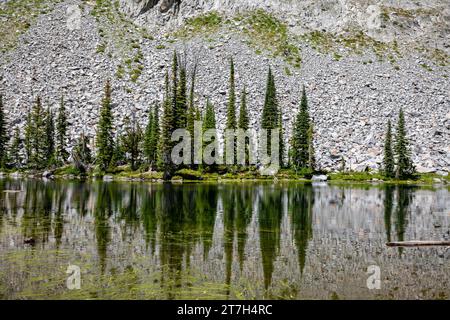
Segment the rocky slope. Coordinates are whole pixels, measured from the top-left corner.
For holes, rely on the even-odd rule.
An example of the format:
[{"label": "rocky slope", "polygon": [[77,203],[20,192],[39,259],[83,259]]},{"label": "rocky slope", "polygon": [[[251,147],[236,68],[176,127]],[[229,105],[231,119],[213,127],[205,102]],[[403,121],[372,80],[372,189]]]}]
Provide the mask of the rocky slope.
[{"label": "rocky slope", "polygon": [[[300,86],[305,85],[315,123],[317,160],[323,169],[338,169],[343,156],[348,169],[363,170],[367,167],[377,169],[382,159],[383,136],[387,119],[395,120],[400,106],[405,109],[414,162],[420,171],[448,173],[450,166],[450,143],[449,18],[449,4],[445,1],[426,1],[419,6],[409,1],[402,2],[400,9],[394,1],[350,1],[297,1],[277,0],[215,1],[123,0],[119,2],[67,0],[63,1],[35,0],[28,2],[45,3],[45,10],[23,9],[18,0],[15,8],[10,8],[8,2],[0,4],[1,32],[9,36],[1,39],[0,86],[11,125],[23,126],[25,114],[37,94],[41,95],[45,104],[56,110],[62,94],[70,111],[72,141],[83,131],[94,138],[103,84],[108,77],[113,81],[114,114],[120,131],[124,116],[135,114],[144,125],[148,107],[162,100],[163,79],[174,49],[183,52],[189,71],[197,61],[198,69],[196,101],[203,107],[208,96],[216,105],[218,122],[223,130],[227,94],[228,58],[233,55],[236,66],[238,93],[245,85],[249,93],[248,102],[253,126],[258,129],[262,107],[268,65],[274,68],[279,98],[286,126],[285,138],[289,138],[293,118],[298,110]],[[20,9],[20,19],[13,13]]]}]

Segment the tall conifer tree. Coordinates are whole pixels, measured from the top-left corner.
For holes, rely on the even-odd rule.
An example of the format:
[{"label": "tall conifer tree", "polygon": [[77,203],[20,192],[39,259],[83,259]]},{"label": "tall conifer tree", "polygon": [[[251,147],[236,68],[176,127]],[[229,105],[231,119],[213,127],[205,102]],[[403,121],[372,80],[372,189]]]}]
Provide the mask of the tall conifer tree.
[{"label": "tall conifer tree", "polygon": [[51,166],[55,164],[55,135],[54,116],[52,111],[48,108],[46,113],[45,116],[45,150],[46,148],[45,157],[46,165]]},{"label": "tall conifer tree", "polygon": [[409,143],[407,139],[406,134],[405,122],[404,113],[402,109],[400,109],[397,130],[395,149],[395,153],[397,160],[396,177],[400,179],[404,179],[411,176],[415,173],[415,169],[411,160],[410,156]]},{"label": "tall conifer tree", "polygon": [[96,145],[97,143],[97,162],[101,169],[105,170],[109,167],[113,154],[114,149],[113,126],[113,119],[111,102],[111,89],[110,82],[111,81],[107,80],[104,91],[104,96],[102,100],[102,104],[100,112],[100,119],[98,123]]},{"label": "tall conifer tree", "polygon": [[291,161],[293,166],[297,169],[306,168],[310,167],[309,163],[309,153],[310,145],[308,132],[310,129],[311,125],[305,88],[303,86],[301,101],[300,105],[300,109],[296,117],[293,130],[293,134],[291,142]]},{"label": "tall conifer tree", "polygon": [[383,168],[385,176],[391,178],[395,176],[395,169],[394,156],[392,146],[392,135],[391,122],[392,121],[388,120],[386,135],[385,140],[384,149]]}]

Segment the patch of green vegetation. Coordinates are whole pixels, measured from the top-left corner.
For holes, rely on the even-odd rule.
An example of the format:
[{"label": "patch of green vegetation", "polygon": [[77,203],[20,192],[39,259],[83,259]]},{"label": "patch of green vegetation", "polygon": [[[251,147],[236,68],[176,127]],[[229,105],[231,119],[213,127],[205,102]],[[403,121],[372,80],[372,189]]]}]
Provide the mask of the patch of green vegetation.
[{"label": "patch of green vegetation", "polygon": [[291,70],[286,66],[284,69],[285,73],[287,76],[291,76],[292,74]]},{"label": "patch of green vegetation", "polygon": [[186,20],[183,28],[174,33],[174,36],[182,38],[191,37],[195,35],[202,34],[206,34],[215,32],[220,26],[223,20],[217,11],[212,11]]},{"label": "patch of green vegetation", "polygon": [[16,47],[19,36],[26,32],[41,14],[45,14],[51,11],[56,5],[63,0],[15,0],[0,3],[0,52],[6,52],[15,48]]},{"label": "patch of green vegetation", "polygon": [[72,165],[68,165],[63,167],[58,168],[54,171],[54,175],[57,176],[66,176],[71,175],[76,176],[80,176],[82,173],[79,169]]},{"label": "patch of green vegetation", "polygon": [[435,174],[418,174],[410,179],[406,180],[401,180],[390,178],[385,177],[382,173],[378,172],[338,172],[334,173],[329,173],[329,180],[333,182],[372,182],[377,181],[385,183],[396,184],[407,184],[428,185],[432,185],[438,183],[450,184],[450,176],[443,176]]},{"label": "patch of green vegetation", "polygon": [[436,48],[432,49],[430,49],[426,50],[426,57],[432,61],[438,66],[445,66],[450,65],[450,55],[449,55],[444,51],[440,49]]},{"label": "patch of green vegetation", "polygon": [[242,13],[232,19],[224,20],[217,12],[213,11],[187,20],[184,26],[171,35],[180,38],[189,38],[200,34],[205,35],[213,33],[225,26],[230,31],[247,35],[249,45],[255,48],[256,54],[261,54],[263,49],[269,52],[275,57],[279,56],[295,67],[299,69],[301,62],[300,48],[294,44],[288,31],[287,25],[271,14],[262,9]]},{"label": "patch of green vegetation", "polygon": [[156,46],[156,49],[161,50],[166,49],[166,46],[162,44],[160,44]]},{"label": "patch of green vegetation", "polygon": [[237,17],[236,20],[244,24],[244,32],[248,35],[251,42],[255,48],[263,48],[273,53],[274,56],[281,56],[288,62],[295,67],[299,68],[301,63],[300,49],[291,40],[288,31],[287,25],[265,10],[259,9]]},{"label": "patch of green vegetation", "polygon": [[313,49],[323,53],[327,53],[331,51],[331,50],[335,48],[335,43],[334,36],[330,33],[316,30],[309,33],[303,35],[301,38],[309,43]]},{"label": "patch of green vegetation", "polygon": [[[374,39],[360,30],[347,30],[346,33],[339,35],[328,32],[315,30],[300,37],[310,44],[312,48],[322,53],[328,53],[333,52],[333,59],[338,60],[342,59],[342,54],[337,52],[345,51],[351,54],[357,54],[362,55],[368,50],[372,50],[380,61],[384,56],[388,56],[389,61],[394,64],[395,60],[395,56],[400,57],[401,55],[396,41],[389,43],[385,43]],[[363,64],[372,63],[371,59],[370,61],[363,61]]]},{"label": "patch of green vegetation", "polygon": [[96,52],[99,53],[104,53],[106,49],[106,44],[104,43],[102,43],[98,45],[96,49]]},{"label": "patch of green vegetation", "polygon": [[[136,25],[130,20],[120,11],[118,1],[102,0],[96,0],[90,15],[94,16],[97,22],[99,35],[103,40],[103,44],[101,48],[97,48],[97,52],[101,53],[108,52],[108,56],[112,59],[116,59],[122,62],[119,68],[121,68],[122,63],[127,67],[131,82],[136,82],[141,73],[143,68],[143,57],[139,41],[143,37],[150,39],[151,37],[146,29]],[[125,70],[118,69],[117,78],[125,78]]]},{"label": "patch of green vegetation", "polygon": [[120,79],[122,79],[124,76],[125,71],[123,65],[120,64],[117,69],[116,73],[116,77]]},{"label": "patch of green vegetation", "polygon": [[337,61],[341,60],[342,56],[342,55],[339,54],[335,52],[334,51],[333,56],[334,60]]},{"label": "patch of green vegetation", "polygon": [[424,69],[430,72],[434,70],[430,67],[430,66],[425,63],[421,63],[420,66]]}]

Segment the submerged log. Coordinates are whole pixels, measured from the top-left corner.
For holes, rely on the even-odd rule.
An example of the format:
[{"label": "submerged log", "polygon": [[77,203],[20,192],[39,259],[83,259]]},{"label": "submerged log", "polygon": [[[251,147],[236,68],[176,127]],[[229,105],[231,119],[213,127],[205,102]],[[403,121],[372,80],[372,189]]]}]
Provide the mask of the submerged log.
[{"label": "submerged log", "polygon": [[400,241],[398,242],[390,242],[386,243],[387,246],[392,247],[410,247],[429,246],[450,246],[450,241]]}]

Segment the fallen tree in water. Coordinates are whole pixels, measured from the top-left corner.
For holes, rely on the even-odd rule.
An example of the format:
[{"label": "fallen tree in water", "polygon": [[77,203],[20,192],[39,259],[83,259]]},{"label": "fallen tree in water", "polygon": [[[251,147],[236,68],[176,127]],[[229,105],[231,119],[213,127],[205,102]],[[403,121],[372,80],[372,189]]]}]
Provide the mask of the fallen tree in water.
[{"label": "fallen tree in water", "polygon": [[450,246],[450,241],[399,241],[397,242],[390,242],[386,243],[387,246],[392,247],[409,247],[428,246]]}]

